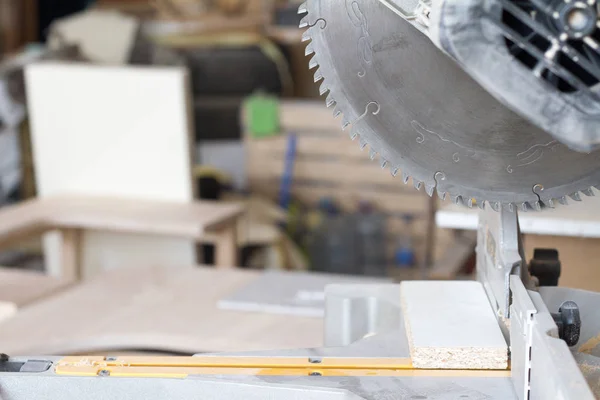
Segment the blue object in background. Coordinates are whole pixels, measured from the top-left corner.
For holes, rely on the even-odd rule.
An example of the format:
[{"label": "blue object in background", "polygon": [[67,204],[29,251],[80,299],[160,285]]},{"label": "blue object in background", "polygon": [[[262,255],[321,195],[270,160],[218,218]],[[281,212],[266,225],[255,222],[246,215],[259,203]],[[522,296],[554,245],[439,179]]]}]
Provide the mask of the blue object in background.
[{"label": "blue object in background", "polygon": [[401,247],[397,251],[395,255],[395,263],[397,267],[402,268],[411,268],[415,265],[416,259],[414,251],[412,248]]},{"label": "blue object in background", "polygon": [[281,180],[279,199],[279,204],[283,209],[287,210],[289,207],[291,199],[291,192],[293,180],[294,167],[297,151],[297,135],[291,132],[288,137],[284,171]]},{"label": "blue object in background", "polygon": [[395,265],[399,268],[411,268],[415,266],[416,262],[416,257],[413,242],[412,224],[414,220],[414,215],[410,214],[404,214],[402,218],[404,222],[404,228],[400,237],[399,245],[395,253]]},{"label": "blue object in background", "polygon": [[340,212],[335,202],[332,198],[328,197],[324,197],[319,200],[318,205],[318,210],[328,216],[335,216],[340,214]]}]

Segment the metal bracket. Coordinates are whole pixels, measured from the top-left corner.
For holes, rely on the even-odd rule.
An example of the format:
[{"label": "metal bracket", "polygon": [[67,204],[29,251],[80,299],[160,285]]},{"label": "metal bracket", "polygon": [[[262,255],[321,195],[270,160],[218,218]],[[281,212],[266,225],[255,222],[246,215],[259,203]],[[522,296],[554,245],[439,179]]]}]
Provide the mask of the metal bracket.
[{"label": "metal bracket", "polygon": [[510,286],[512,293],[512,299],[510,329],[511,370],[511,377],[518,396],[520,400],[528,400],[530,396],[531,361],[532,353],[534,314],[538,313],[526,289],[517,275],[510,278]]},{"label": "metal bracket", "polygon": [[523,261],[520,251],[520,233],[517,213],[504,210],[494,211],[489,207],[485,210],[481,210],[479,214],[479,224],[477,242],[477,271],[478,279],[483,285],[489,300],[499,318],[510,318],[510,279],[513,274],[521,277]]},{"label": "metal bracket", "polygon": [[558,337],[558,330],[551,315],[539,294],[528,290],[518,276],[512,276],[510,282],[512,297],[510,328],[511,369],[511,379],[519,400],[540,400],[553,399],[576,400],[591,400],[595,398],[585,380],[566,343]]}]

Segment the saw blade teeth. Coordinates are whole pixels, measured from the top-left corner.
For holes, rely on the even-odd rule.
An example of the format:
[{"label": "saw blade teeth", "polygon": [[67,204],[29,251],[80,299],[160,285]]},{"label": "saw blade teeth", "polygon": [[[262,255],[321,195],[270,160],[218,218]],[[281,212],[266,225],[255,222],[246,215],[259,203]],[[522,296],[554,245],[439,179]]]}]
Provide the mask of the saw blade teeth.
[{"label": "saw blade teeth", "polygon": [[402,180],[404,184],[408,184],[410,179],[410,175],[405,171],[402,171]]},{"label": "saw blade teeth", "polygon": [[321,96],[326,94],[326,93],[330,91],[330,90],[324,80],[319,87],[319,92]]},{"label": "saw blade teeth", "polygon": [[352,141],[355,141],[359,135],[358,134],[355,130],[351,129],[349,132],[349,136]]},{"label": "saw blade teeth", "polygon": [[400,169],[397,167],[391,167],[390,170],[391,174],[394,178],[397,177],[400,172]]},{"label": "saw blade teeth", "polygon": [[[344,130],[346,130],[351,124],[349,120],[346,116],[346,115],[342,113],[341,129]],[[352,130],[356,132],[358,135],[358,131],[353,126]],[[366,139],[362,138],[365,142],[366,144]]]},{"label": "saw blade teeth", "polygon": [[377,156],[377,152],[372,148],[370,148],[369,153],[369,157],[371,161],[375,160],[376,156]]},{"label": "saw blade teeth", "polygon": [[472,209],[474,204],[473,198],[469,198],[466,202],[466,206],[470,209]]},{"label": "saw blade teeth", "polygon": [[527,202],[522,202],[519,207],[520,210],[524,212],[527,212],[528,210],[528,206]]},{"label": "saw blade teeth", "polygon": [[312,37],[309,30],[307,30],[303,32],[301,39],[302,42],[305,42],[312,41]]},{"label": "saw blade teeth", "polygon": [[333,109],[333,117],[335,118],[339,117],[342,113],[337,104],[336,104]]},{"label": "saw blade teeth", "polygon": [[481,210],[485,210],[486,206],[486,202],[484,201],[477,201],[477,205]]},{"label": "saw blade teeth", "polygon": [[582,199],[578,191],[573,193],[568,196],[575,201],[580,202],[582,201]]},{"label": "saw blade teeth", "polygon": [[323,80],[324,78],[320,69],[317,69],[314,74],[314,79],[315,83]]},{"label": "saw blade teeth", "polygon": [[458,195],[452,195],[451,199],[454,204],[459,205],[464,205],[463,201],[462,196]]},{"label": "saw blade teeth", "polygon": [[[314,56],[310,58],[309,63],[309,69],[311,69],[311,70],[318,67],[319,66],[316,55],[312,55]],[[317,69],[315,72],[315,82],[317,82],[316,77],[317,72],[319,72]]]},{"label": "saw blade teeth", "polygon": [[548,199],[545,203],[549,208],[554,208],[556,207],[555,200],[551,198],[552,199]]},{"label": "saw blade teeth", "polygon": [[305,56],[309,56],[315,53],[313,44],[312,43],[308,43],[305,49]]},{"label": "saw blade teeth", "polygon": [[582,191],[585,196],[590,197],[595,197],[595,195],[594,191],[592,187],[591,187]]},{"label": "saw blade teeth", "polygon": [[336,103],[336,102],[331,94],[332,93],[329,93],[326,98],[326,105],[327,107],[331,107],[337,104]]},{"label": "saw blade teeth", "polygon": [[413,179],[413,184],[414,188],[418,191],[420,191],[423,185],[423,182],[419,181],[415,179]]},{"label": "saw blade teeth", "polygon": [[435,190],[435,185],[431,185],[425,184],[425,191],[429,197],[433,197]]},{"label": "saw blade teeth", "polygon": [[563,196],[558,199],[558,200],[561,205],[565,205],[565,206],[569,204],[568,200],[566,196]]},{"label": "saw blade teeth", "polygon": [[364,150],[367,146],[368,145],[367,141],[363,138],[361,137],[359,142],[359,146],[361,150]]},{"label": "saw blade teeth", "polygon": [[501,203],[499,202],[490,202],[490,205],[494,211],[500,211],[501,207]]},{"label": "saw blade teeth", "polygon": [[510,212],[514,212],[514,204],[512,203],[504,203],[503,205],[502,203],[502,208],[507,211]]},{"label": "saw blade teeth", "polygon": [[310,23],[309,22],[309,16],[308,14],[303,17],[302,18],[299,24],[299,28],[305,28],[309,27]]},{"label": "saw blade teeth", "polygon": [[308,13],[308,10],[306,2],[304,2],[300,4],[298,10],[298,14],[304,14]]},{"label": "saw blade teeth", "polygon": [[445,201],[447,197],[448,193],[442,190],[438,187],[436,191],[439,198],[443,201]]},{"label": "saw blade teeth", "polygon": [[388,162],[385,158],[381,157],[381,160],[380,165],[382,169],[385,169],[387,167],[388,163]]},{"label": "saw blade teeth", "polygon": [[537,211],[541,211],[542,209],[541,203],[540,201],[536,201],[535,203],[534,201],[534,209]]}]

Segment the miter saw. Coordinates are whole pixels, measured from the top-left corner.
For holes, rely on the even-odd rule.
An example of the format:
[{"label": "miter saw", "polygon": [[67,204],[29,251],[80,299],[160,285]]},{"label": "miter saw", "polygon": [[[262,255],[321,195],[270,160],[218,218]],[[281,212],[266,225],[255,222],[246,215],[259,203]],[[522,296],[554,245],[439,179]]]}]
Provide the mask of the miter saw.
[{"label": "miter saw", "polygon": [[168,398],[313,399],[593,399],[600,383],[598,293],[539,285],[557,280],[557,262],[551,257],[541,257],[530,270],[523,260],[517,211],[535,212],[594,195],[594,187],[600,183],[600,152],[594,152],[600,143],[600,33],[596,0],[308,0],[300,9],[311,67],[329,106],[364,149],[367,145],[374,160],[378,154],[382,166],[416,188],[469,207],[480,207],[477,265],[478,278],[510,348],[510,369],[497,371],[416,369],[411,362],[398,285],[334,285],[326,289],[325,348],[238,354],[205,355],[193,357],[0,357],[0,397],[8,399],[125,398],[164,399]]}]

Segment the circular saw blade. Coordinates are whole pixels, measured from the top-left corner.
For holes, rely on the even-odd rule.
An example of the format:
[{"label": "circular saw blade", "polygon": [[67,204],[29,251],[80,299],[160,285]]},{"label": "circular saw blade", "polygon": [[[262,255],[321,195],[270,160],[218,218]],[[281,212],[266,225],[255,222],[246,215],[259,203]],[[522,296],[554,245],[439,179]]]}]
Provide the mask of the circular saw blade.
[{"label": "circular saw blade", "polygon": [[334,107],[334,115],[342,115],[342,127],[351,126],[351,137],[359,138],[361,147],[370,146],[372,158],[378,152],[383,166],[389,166],[393,175],[401,174],[405,184],[412,180],[417,189],[424,187],[430,196],[437,190],[441,198],[451,197],[454,202],[471,206],[476,202],[481,207],[487,202],[495,209],[539,210],[544,205],[553,207],[556,201],[567,204],[567,196],[580,201],[580,194],[593,195],[592,187],[600,184],[600,153],[579,153],[569,149],[504,106],[483,89],[453,61],[436,48],[428,38],[378,1],[368,0],[309,0],[300,7],[300,13],[307,13],[300,25],[306,29],[304,40],[309,42],[305,53],[312,56],[309,66],[315,69],[315,81],[321,81],[321,94],[327,94],[327,105]]}]

